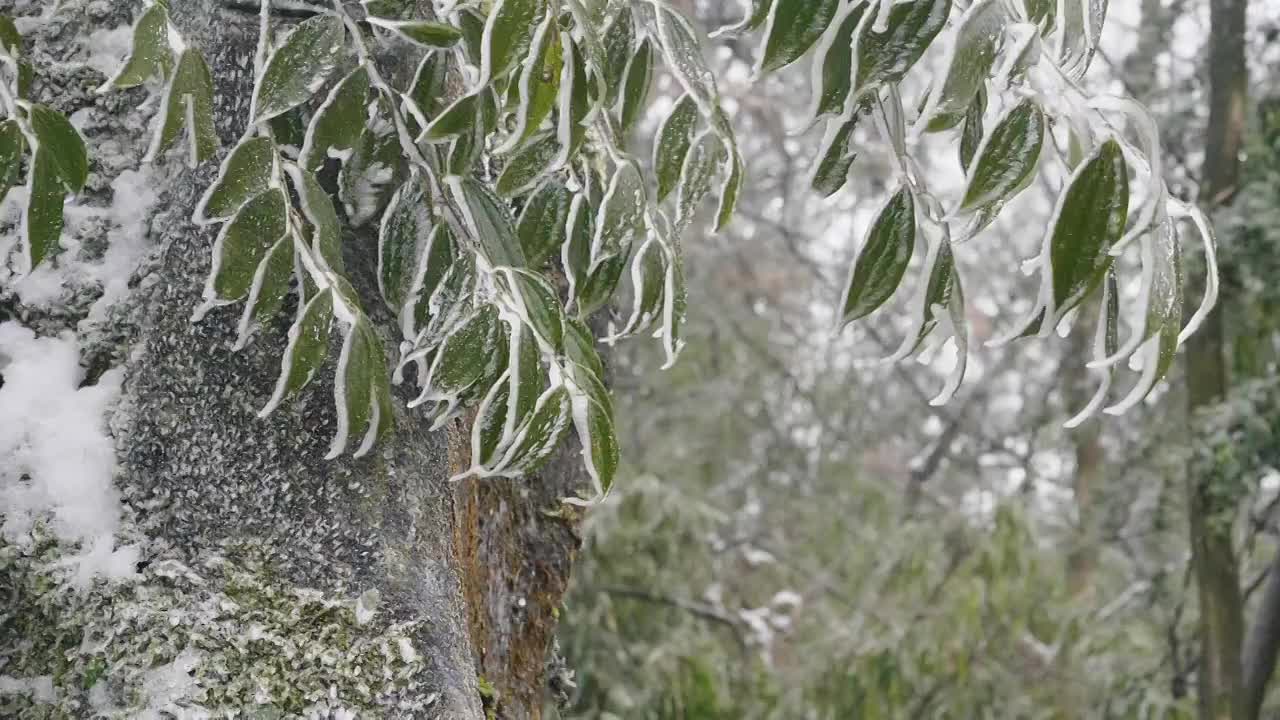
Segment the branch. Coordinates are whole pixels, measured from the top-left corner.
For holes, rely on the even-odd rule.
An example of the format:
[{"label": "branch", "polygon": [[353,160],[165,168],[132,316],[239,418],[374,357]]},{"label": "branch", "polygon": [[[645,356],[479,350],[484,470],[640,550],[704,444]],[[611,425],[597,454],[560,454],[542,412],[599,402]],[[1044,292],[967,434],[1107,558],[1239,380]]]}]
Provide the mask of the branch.
[{"label": "branch", "polygon": [[615,586],[603,586],[592,590],[612,596],[668,606],[688,613],[701,619],[726,626],[731,630],[740,648],[745,652],[747,645],[740,623],[735,618],[720,610],[711,606],[668,596],[659,595],[638,589]]}]

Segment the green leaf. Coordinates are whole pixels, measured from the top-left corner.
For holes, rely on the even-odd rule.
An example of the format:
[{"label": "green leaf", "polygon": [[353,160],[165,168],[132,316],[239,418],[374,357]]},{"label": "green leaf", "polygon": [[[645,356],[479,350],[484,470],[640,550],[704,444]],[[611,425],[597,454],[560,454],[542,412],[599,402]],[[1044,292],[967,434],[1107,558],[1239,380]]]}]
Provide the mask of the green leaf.
[{"label": "green leaf", "polygon": [[413,279],[412,274],[416,268],[419,243],[425,243],[434,226],[430,193],[424,180],[415,172],[394,194],[382,218],[378,238],[378,289],[384,300],[393,311],[402,308]]},{"label": "green leaf", "polygon": [[632,288],[632,311],[626,324],[618,335],[624,335],[641,332],[651,327],[660,315],[665,282],[666,266],[665,255],[660,243],[655,239],[650,239],[643,244],[633,259],[631,268]]},{"label": "green leaf", "polygon": [[603,498],[611,489],[616,473],[620,455],[612,415],[611,402],[603,385],[593,373],[579,372],[574,369],[569,387],[573,421],[582,444],[584,461],[596,487],[597,499]]},{"label": "green leaf", "polygon": [[853,40],[854,34],[868,6],[865,2],[843,4],[827,31],[822,36],[816,50],[819,60],[815,60],[813,78],[814,96],[811,114],[814,118],[829,114],[842,114],[852,87]]},{"label": "green leaf", "polygon": [[529,267],[538,268],[565,242],[570,207],[573,195],[562,183],[554,179],[548,179],[539,186],[527,200],[517,222],[517,236]]},{"label": "green leaf", "polygon": [[927,124],[928,130],[937,131],[953,127],[963,120],[977,93],[983,86],[995,63],[1006,19],[1005,11],[998,0],[978,0],[966,11],[956,32],[950,63],[945,80],[931,93]]},{"label": "green leaf", "polygon": [[0,49],[13,57],[20,57],[23,53],[23,39],[12,18],[7,16],[0,16]]},{"label": "green leaf", "polygon": [[286,233],[271,248],[256,270],[239,326],[237,340],[234,346],[237,350],[243,348],[249,339],[253,324],[267,321],[278,312],[289,290],[290,282],[294,269],[294,238]]},{"label": "green leaf", "polygon": [[699,205],[710,192],[713,179],[725,157],[725,151],[720,138],[708,129],[694,142],[682,169],[679,189],[677,195],[677,215],[675,223],[675,233],[681,233],[691,223]]},{"label": "green leaf", "polygon": [[4,199],[10,189],[21,182],[22,160],[26,152],[26,140],[17,121],[12,119],[0,121],[0,202]]},{"label": "green leaf", "polygon": [[495,0],[489,12],[484,31],[482,44],[480,85],[496,79],[504,77],[527,53],[537,26],[546,10],[544,0]]},{"label": "green leaf", "polygon": [[571,415],[570,393],[562,384],[545,392],[537,401],[536,407],[516,432],[513,442],[505,454],[502,463],[507,474],[516,475],[534,472],[539,469],[556,449],[567,432]]},{"label": "green leaf", "polygon": [[391,20],[383,18],[369,17],[368,22],[373,25],[384,28],[411,42],[424,47],[439,49],[454,47],[463,37],[463,31],[446,23],[423,20]]},{"label": "green leaf", "polygon": [[599,211],[591,247],[591,271],[609,258],[628,253],[633,239],[643,232],[644,224],[645,192],[643,178],[634,163],[625,162],[617,167],[611,179]]},{"label": "green leaf", "polygon": [[594,346],[595,339],[585,322],[577,318],[571,317],[566,317],[565,328],[565,344],[566,356],[575,366],[575,372],[585,369],[601,380],[605,376],[603,363]]},{"label": "green leaf", "polygon": [[980,89],[966,112],[959,150],[961,165],[967,174],[971,166],[972,161],[985,134],[983,120],[987,106],[987,95],[985,90]]},{"label": "green leaf", "polygon": [[24,230],[28,269],[34,269],[45,259],[53,254],[58,245],[64,224],[63,211],[66,191],[51,149],[42,145],[35,148],[27,180],[28,196]]},{"label": "green leaf", "polygon": [[1058,316],[1077,304],[1100,283],[1114,259],[1109,253],[1110,248],[1122,235],[1126,225],[1129,200],[1128,171],[1120,145],[1114,140],[1109,140],[1100,146],[1093,156],[1076,171],[1060,201],[1050,243],[1054,308]]},{"label": "green leaf", "polygon": [[408,95],[419,111],[427,118],[435,117],[442,109],[447,96],[448,56],[443,53],[432,51],[425,54],[415,73]]},{"label": "green leaf", "polygon": [[657,183],[656,202],[662,202],[678,185],[682,169],[692,143],[699,115],[697,106],[692,97],[686,94],[677,101],[659,128],[655,144],[653,165]]},{"label": "green leaf", "polygon": [[119,88],[128,88],[137,86],[152,78],[165,79],[173,67],[173,53],[169,43],[168,12],[163,4],[153,4],[142,13],[133,27],[131,52],[127,61],[116,74],[103,85],[102,90],[112,87]]},{"label": "green leaf", "polygon": [[380,136],[370,129],[366,128],[340,171],[338,181],[339,196],[346,210],[348,222],[354,227],[359,227],[378,216],[393,192],[405,180],[407,165],[397,134],[393,132]]},{"label": "green leaf", "polygon": [[271,55],[255,89],[253,121],[259,123],[274,117],[308,101],[337,69],[342,56],[345,31],[341,18],[329,15],[318,15],[300,23],[286,36],[281,44]]},{"label": "green leaf", "polygon": [[[219,143],[213,119],[213,83],[209,68],[202,55],[197,50],[187,49],[180,55],[177,66],[160,102],[163,114],[147,157],[151,161],[173,145],[185,126],[190,140],[188,163],[193,167],[211,158],[216,154]],[[195,127],[187,127],[188,117],[193,121]]]},{"label": "green leaf", "polygon": [[561,146],[556,132],[546,131],[535,136],[512,155],[508,160],[494,187],[502,197],[511,197],[523,194],[533,188],[544,175],[554,169],[552,164],[560,154]]},{"label": "green leaf", "polygon": [[296,165],[288,164],[286,168],[299,198],[299,206],[303,215],[312,226],[311,245],[315,253],[326,266],[340,274],[345,273],[345,263],[342,256],[341,227],[334,205],[328,194],[319,183],[313,173]]},{"label": "green leaf", "polygon": [[980,147],[968,181],[961,209],[970,211],[1004,203],[1026,186],[1034,174],[1039,162],[1045,130],[1045,120],[1043,112],[1033,100],[1026,99],[1010,110],[998,123]]},{"label": "green leaf", "polygon": [[687,93],[693,97],[704,114],[709,116],[718,106],[718,93],[714,76],[707,65],[703,54],[701,41],[691,23],[677,11],[665,3],[653,3],[654,21],[657,38],[667,66]]},{"label": "green leaf", "polygon": [[743,183],[745,174],[745,169],[742,157],[737,147],[736,140],[732,135],[726,136],[721,135],[727,147],[724,177],[719,196],[715,227],[716,232],[722,231],[732,219],[735,212]]},{"label": "green leaf", "polygon": [[833,120],[829,122],[819,157],[811,182],[812,187],[824,197],[829,197],[843,187],[847,182],[850,169],[857,155],[853,145],[854,133],[857,127],[860,114],[855,114],[852,118],[845,120]]},{"label": "green leaf", "polygon": [[467,58],[472,65],[479,66],[482,60],[483,34],[487,19],[477,8],[467,8],[459,11],[456,17],[460,26],[462,44]]},{"label": "green leaf", "polygon": [[233,217],[243,204],[268,188],[276,171],[276,156],[274,144],[269,136],[243,139],[228,155],[222,163],[217,180],[208,189],[198,205],[193,217],[193,222],[203,225]]},{"label": "green leaf", "polygon": [[576,298],[580,288],[587,281],[591,260],[591,246],[594,233],[594,224],[593,215],[587,195],[583,193],[575,193],[570,205],[569,215],[566,225],[566,234],[561,254],[561,263],[568,280],[569,289],[567,297]]},{"label": "green leaf", "polygon": [[628,6],[623,5],[602,34],[605,56],[603,71],[608,91],[605,104],[612,106],[616,101],[621,91],[628,64],[631,60],[636,37],[634,14]]},{"label": "green leaf", "polygon": [[628,260],[628,254],[619,254],[607,258],[596,266],[592,267],[585,281],[575,287],[577,310],[579,317],[585,318],[606,305],[612,298]]},{"label": "green leaf", "polygon": [[890,11],[886,30],[882,33],[873,31],[874,23],[867,24],[863,33],[857,40],[855,51],[857,60],[854,86],[854,100],[858,99],[882,85],[901,80],[922,55],[945,25],[951,6],[951,0],[915,0],[894,5]]},{"label": "green leaf", "polygon": [[563,323],[564,313],[555,290],[545,278],[531,271],[520,269],[507,269],[504,274],[510,284],[510,288],[517,302],[516,312],[527,325],[533,330],[542,346],[556,355],[563,351]]},{"label": "green leaf", "polygon": [[913,197],[905,187],[897,191],[880,212],[870,228],[862,249],[853,267],[842,305],[841,325],[846,325],[869,314],[884,304],[896,291],[904,275],[914,250],[916,235],[916,226]]},{"label": "green leaf", "polygon": [[318,171],[330,156],[346,157],[356,145],[367,121],[367,97],[370,85],[367,69],[364,65],[360,65],[334,86],[324,102],[312,117],[303,143],[299,162],[310,171]]},{"label": "green leaf", "polygon": [[499,452],[504,449],[505,429],[509,413],[511,386],[509,369],[490,388],[478,406],[471,433],[471,473],[479,469],[486,472],[500,461]]},{"label": "green leaf", "polygon": [[773,4],[769,17],[765,42],[759,66],[760,71],[769,72],[782,68],[803,56],[818,40],[834,18],[840,4],[838,0],[780,0]]},{"label": "green leaf", "polygon": [[481,255],[492,267],[524,267],[526,262],[516,235],[514,220],[508,207],[486,186],[473,178],[452,176],[445,179],[463,216],[468,231],[477,245]]},{"label": "green leaf", "polygon": [[436,142],[446,140],[462,134],[472,132],[478,120],[479,109],[484,90],[477,93],[461,97],[454,102],[428,125],[423,134],[423,139],[430,142]]},{"label": "green leaf", "polygon": [[405,303],[400,310],[399,319],[404,337],[411,339],[415,338],[420,329],[426,327],[431,319],[430,300],[454,263],[456,251],[452,232],[447,223],[440,222],[435,225],[428,236],[425,247],[419,255]]},{"label": "green leaf", "polygon": [[620,132],[624,137],[636,124],[647,108],[650,89],[652,85],[654,62],[654,53],[653,42],[645,37],[627,65],[625,84],[621,96],[621,105],[619,114]]},{"label": "green leaf", "polygon": [[261,193],[245,204],[231,221],[224,225],[214,245],[214,261],[206,291],[206,300],[234,301],[246,297],[252,285],[255,271],[275,242],[286,234],[287,198],[281,188],[272,188]]},{"label": "green leaf", "polygon": [[667,257],[667,270],[663,293],[663,316],[662,337],[667,359],[664,368],[672,367],[684,345],[682,337],[687,313],[687,291],[684,278],[682,250],[679,245],[678,235],[671,243]]},{"label": "green leaf", "polygon": [[285,398],[294,396],[309,384],[324,361],[329,347],[329,335],[333,318],[333,290],[326,288],[317,293],[306,305],[288,333],[288,341],[282,360],[282,370],[272,397],[259,413],[259,417],[264,417],[272,412]]},{"label": "green leaf", "polygon": [[558,110],[558,136],[562,152],[553,165],[560,167],[569,162],[581,146],[586,137],[587,127],[583,124],[591,110],[590,87],[588,69],[580,49],[568,32],[561,32],[561,45],[568,50],[566,60],[563,64],[560,82]]},{"label": "green leaf", "polygon": [[[380,433],[382,423],[392,421],[389,404],[380,403],[381,385],[385,385],[387,376],[381,342],[368,319],[362,315],[357,315],[344,340],[337,367],[334,391],[337,414],[337,430],[326,459],[337,457],[345,451],[350,438],[363,438],[352,457],[362,457],[371,449]],[[389,411],[383,416],[384,409]],[[389,390],[386,395],[389,401]]]},{"label": "green leaf", "polygon": [[543,369],[542,352],[533,330],[522,321],[517,319],[512,325],[512,332],[510,345],[510,365],[511,379],[509,408],[504,427],[504,434],[513,437],[520,424],[529,416],[547,385],[546,374]]},{"label": "green leaf", "polygon": [[491,305],[485,305],[468,320],[445,338],[438,351],[422,394],[411,403],[411,407],[427,400],[437,400],[455,404],[458,395],[468,390],[492,370],[492,365],[499,360],[493,351],[498,341],[496,335],[502,332],[496,309]]},{"label": "green leaf", "polygon": [[469,252],[455,253],[454,260],[448,267],[435,289],[429,296],[426,316],[419,314],[421,320],[417,334],[413,340],[413,348],[402,360],[402,364],[431,354],[445,338],[470,319],[475,313],[475,293],[478,280],[476,271],[475,256]]},{"label": "green leaf", "polygon": [[49,151],[49,159],[69,193],[76,193],[83,189],[88,176],[89,166],[86,146],[83,138],[65,116],[42,104],[32,104],[28,111],[28,120],[41,146]]},{"label": "green leaf", "polygon": [[556,106],[563,67],[562,47],[554,13],[548,13],[536,29],[530,50],[531,61],[525,63],[521,71],[518,83],[519,103],[516,110],[516,124],[512,129],[510,138],[497,151],[508,152],[535,134]]},{"label": "green leaf", "polygon": [[1045,33],[1055,26],[1058,0],[1022,0],[1028,17],[1031,22],[1043,26]]}]

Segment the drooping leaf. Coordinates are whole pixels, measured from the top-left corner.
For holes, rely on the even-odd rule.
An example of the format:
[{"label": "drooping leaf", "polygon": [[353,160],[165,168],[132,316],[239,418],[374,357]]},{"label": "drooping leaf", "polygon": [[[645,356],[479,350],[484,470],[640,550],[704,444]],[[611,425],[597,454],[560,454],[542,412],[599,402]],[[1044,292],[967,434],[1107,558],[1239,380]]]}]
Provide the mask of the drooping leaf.
[{"label": "drooping leaf", "polygon": [[987,93],[981,88],[966,112],[959,149],[959,153],[962,169],[968,172],[971,166],[972,161],[985,134],[983,121],[987,106]]},{"label": "drooping leaf", "polygon": [[330,77],[337,68],[342,55],[345,30],[340,18],[329,15],[317,15],[297,25],[285,38],[269,58],[254,93],[254,123],[263,122],[308,101]]},{"label": "drooping leaf", "polygon": [[435,118],[443,108],[446,97],[446,85],[448,74],[448,55],[440,52],[431,51],[426,53],[417,68],[408,93],[409,98],[426,119]]},{"label": "drooping leaf", "polygon": [[841,6],[838,13],[823,35],[817,47],[813,77],[814,97],[812,114],[815,118],[828,114],[839,114],[843,112],[852,87],[853,59],[853,36],[867,8],[866,2],[848,2]]},{"label": "drooping leaf", "polygon": [[432,122],[424,131],[422,139],[432,142],[443,141],[465,133],[472,132],[478,120],[482,92],[464,96],[455,101],[437,117]]},{"label": "drooping leaf", "polygon": [[578,283],[575,287],[575,300],[579,317],[586,318],[609,303],[617,287],[627,263],[628,253],[622,253],[607,258],[591,269],[584,282]]},{"label": "drooping leaf", "polygon": [[329,345],[329,334],[333,318],[333,291],[326,287],[310,299],[288,333],[288,343],[282,358],[282,370],[272,397],[259,413],[260,418],[269,414],[286,398],[297,394],[310,382],[324,361]]},{"label": "drooping leaf", "polygon": [[51,256],[58,246],[64,223],[63,213],[66,191],[53,155],[53,151],[42,144],[35,149],[28,172],[28,195],[24,226],[24,235],[28,269],[34,269],[45,259]]},{"label": "drooping leaf", "polygon": [[405,303],[400,311],[399,318],[403,334],[408,339],[414,338],[420,329],[425,327],[431,319],[430,300],[454,262],[456,251],[452,232],[447,223],[436,223],[428,237],[425,247],[419,255]]},{"label": "drooping leaf", "polygon": [[1109,140],[1100,146],[1093,156],[1075,172],[1060,201],[1050,241],[1054,308],[1059,315],[1077,304],[1099,284],[1114,259],[1109,253],[1110,248],[1122,235],[1126,225],[1129,201],[1128,170],[1120,144],[1114,140]]},{"label": "drooping leaf", "polygon": [[462,44],[468,60],[475,66],[479,66],[482,60],[483,36],[487,18],[478,8],[471,7],[460,10],[457,15]]},{"label": "drooping leaf", "polygon": [[568,32],[561,32],[561,44],[565,49],[565,57],[563,62],[558,99],[558,138],[561,152],[553,164],[557,168],[568,163],[578,151],[586,137],[586,127],[584,123],[591,109],[590,89],[588,69],[580,48]]},{"label": "drooping leaf", "polygon": [[994,67],[1007,14],[998,0],[980,0],[971,5],[964,15],[955,36],[950,62],[944,81],[936,87],[929,100],[927,127],[933,132],[953,127],[963,120],[976,95]]},{"label": "drooping leaf", "polygon": [[163,4],[158,3],[150,6],[141,14],[133,27],[130,56],[117,73],[105,83],[102,87],[128,88],[140,85],[152,78],[165,79],[173,67],[173,55],[168,36],[168,11]]},{"label": "drooping leaf", "polygon": [[554,13],[547,13],[535,31],[530,51],[530,57],[521,70],[518,83],[518,105],[515,113],[516,121],[508,141],[498,148],[498,152],[507,152],[534,135],[556,106],[560,80],[563,70],[562,47]]},{"label": "drooping leaf", "polygon": [[508,269],[504,274],[510,285],[510,289],[517,302],[516,312],[527,325],[533,330],[542,346],[557,354],[563,350],[563,335],[564,313],[554,288],[539,274],[524,269]]},{"label": "drooping leaf", "polygon": [[8,119],[0,122],[0,202],[4,199],[11,188],[18,185],[21,181],[22,160],[26,152],[26,140],[16,120]]},{"label": "drooping leaf", "polygon": [[691,223],[699,205],[710,192],[713,179],[725,156],[725,150],[719,138],[712,131],[706,130],[694,141],[681,172],[680,184],[677,195],[677,218],[675,224],[675,231],[680,234]]},{"label": "drooping leaf", "polygon": [[341,228],[335,207],[329,196],[312,173],[296,165],[288,164],[286,168],[299,198],[299,206],[303,215],[312,227],[311,245],[315,253],[326,266],[341,275],[345,273],[345,263],[342,255],[341,240]]},{"label": "drooping leaf", "polygon": [[570,393],[562,384],[545,392],[538,400],[534,409],[521,425],[503,459],[504,471],[513,475],[534,472],[541,467],[559,445],[568,430],[571,413]]},{"label": "drooping leaf", "polygon": [[655,144],[653,165],[657,183],[656,202],[662,202],[678,186],[682,168],[691,146],[698,119],[698,108],[692,97],[686,94],[677,101],[659,128]]},{"label": "drooping leaf", "polygon": [[845,325],[869,314],[884,304],[896,291],[904,275],[914,250],[916,234],[914,199],[906,187],[897,191],[880,212],[870,227],[864,244],[852,269],[842,304],[841,324]]},{"label": "drooping leaf", "polygon": [[347,160],[343,164],[338,180],[339,197],[344,205],[349,223],[354,227],[358,227],[378,216],[393,192],[405,178],[407,166],[397,134],[393,132],[381,135],[366,127]]},{"label": "drooping leaf", "polygon": [[637,167],[632,163],[623,163],[616,168],[598,212],[591,247],[591,268],[593,269],[608,258],[627,253],[633,240],[643,229],[643,213],[645,205],[645,192],[643,179]]},{"label": "drooping leaf", "polygon": [[566,223],[566,233],[561,253],[561,263],[567,277],[569,286],[568,297],[576,299],[580,287],[586,282],[589,272],[591,260],[591,246],[594,233],[594,223],[592,211],[586,193],[575,193],[571,202],[568,219]]},{"label": "drooping leaf", "polygon": [[261,193],[246,203],[229,223],[224,225],[214,245],[214,261],[206,291],[206,300],[234,301],[244,298],[251,288],[255,271],[271,248],[286,232],[287,199],[281,188],[272,188]]},{"label": "drooping leaf", "polygon": [[624,5],[617,13],[603,33],[603,42],[605,53],[605,60],[603,70],[608,90],[606,104],[611,106],[615,103],[621,91],[627,66],[631,59],[636,37],[636,31],[634,15],[629,6]]},{"label": "drooping leaf", "polygon": [[260,136],[245,139],[230,152],[223,162],[217,179],[208,189],[196,209],[192,220],[198,224],[206,224],[231,218],[245,202],[267,190],[275,170],[276,156],[273,141],[268,137]]},{"label": "drooping leaf", "polygon": [[687,93],[694,98],[704,115],[710,115],[718,105],[718,92],[713,74],[706,63],[698,35],[690,22],[676,10],[665,3],[655,3],[651,6],[654,16],[654,25],[660,48],[667,65]]},{"label": "drooping leaf", "polygon": [[594,337],[585,322],[577,318],[567,316],[565,326],[565,343],[566,357],[575,365],[575,372],[584,369],[601,379],[605,377],[603,362],[594,346]]},{"label": "drooping leaf", "polygon": [[829,122],[811,182],[812,187],[824,197],[829,197],[843,187],[847,182],[850,169],[857,155],[852,143],[859,117],[856,113],[852,118],[845,120],[833,120]]},{"label": "drooping leaf", "polygon": [[87,151],[84,139],[67,118],[60,113],[42,104],[32,104],[28,111],[28,120],[41,147],[48,152],[48,160],[67,189],[71,193],[77,193],[83,188],[88,176],[89,168]]},{"label": "drooping leaf", "polygon": [[369,87],[369,77],[366,67],[362,64],[337,83],[312,118],[306,133],[300,156],[300,163],[313,172],[318,171],[330,156],[346,157],[358,141],[366,123],[366,103]]},{"label": "drooping leaf", "polygon": [[736,24],[720,28],[711,34],[713,38],[722,35],[735,35],[755,30],[764,24],[767,20],[775,0],[751,0],[750,9],[743,19]]},{"label": "drooping leaf", "polygon": [[[212,158],[216,153],[219,143],[213,121],[213,82],[209,67],[198,50],[186,49],[180,56],[175,70],[161,100],[162,116],[147,157],[152,161],[173,145],[185,126],[190,140],[188,163],[193,166]],[[195,127],[187,127],[189,120]]]},{"label": "drooping leaf", "polygon": [[515,222],[508,207],[486,186],[473,178],[451,176],[446,181],[461,212],[468,230],[486,262],[492,267],[524,267],[526,263],[522,249],[516,235]]},{"label": "drooping leaf", "polygon": [[381,343],[369,320],[362,315],[357,315],[344,339],[336,373],[334,387],[335,405],[337,409],[337,429],[327,457],[331,459],[342,454],[353,439],[360,438],[360,443],[353,453],[353,457],[361,457],[370,450],[382,430],[382,423],[392,423],[389,402],[383,402],[383,395],[389,401],[389,390],[384,387],[387,381],[384,356]]},{"label": "drooping leaf", "polygon": [[439,49],[448,48],[457,44],[464,37],[461,29],[445,23],[423,20],[391,20],[383,18],[368,17],[370,24],[390,30],[397,35],[418,45],[425,47]]},{"label": "drooping leaf", "polygon": [[239,326],[235,349],[241,349],[247,342],[254,324],[264,322],[272,317],[278,312],[289,289],[289,284],[294,268],[294,238],[287,234],[279,239],[271,248],[256,270]]},{"label": "drooping leaf", "polygon": [[427,386],[413,404],[419,404],[428,399],[456,402],[456,397],[469,389],[483,378],[499,360],[493,351],[497,342],[497,335],[503,333],[496,309],[491,305],[484,305],[466,322],[445,338],[438,351],[430,371]]},{"label": "drooping leaf", "polygon": [[1023,101],[1009,111],[997,124],[978,149],[961,206],[962,210],[975,210],[1006,202],[1029,182],[1038,165],[1045,131],[1044,113],[1035,102],[1029,99]]},{"label": "drooping leaf", "polygon": [[511,385],[509,369],[490,388],[478,406],[471,433],[471,472],[481,471],[488,472],[496,465],[501,458],[498,453],[506,448],[504,442],[508,440],[504,431],[509,412]]},{"label": "drooping leaf", "polygon": [[634,257],[631,267],[632,291],[632,311],[626,324],[619,334],[622,335],[641,332],[651,327],[660,315],[666,271],[665,255],[659,242],[655,239],[650,239],[644,243]]},{"label": "drooping leaf", "polygon": [[611,488],[619,462],[619,451],[608,393],[600,379],[590,372],[580,372],[575,368],[569,386],[572,416],[577,433],[582,443],[584,461],[596,487],[597,495],[603,497]]},{"label": "drooping leaf", "polygon": [[378,288],[384,300],[392,310],[397,310],[403,305],[413,279],[420,243],[425,244],[434,224],[430,194],[425,182],[416,172],[392,196],[381,222],[378,237]]},{"label": "drooping leaf", "polygon": [[552,164],[560,154],[561,146],[556,132],[545,131],[533,137],[509,158],[495,185],[497,192],[505,198],[523,194],[533,188],[545,174],[554,169]]},{"label": "drooping leaf", "polygon": [[881,85],[901,80],[922,55],[945,25],[950,10],[951,0],[914,0],[892,6],[885,32],[875,32],[874,23],[864,24],[864,32],[857,38],[855,47],[856,73],[853,89],[854,100],[859,99]]},{"label": "drooping leaf", "polygon": [[667,269],[663,292],[663,313],[662,338],[667,360],[664,367],[671,367],[684,347],[683,333],[687,312],[687,290],[684,279],[683,260],[683,253],[677,236],[671,245],[666,259]]},{"label": "drooping leaf", "polygon": [[544,0],[496,0],[491,8],[485,25],[482,46],[480,83],[486,83],[505,76],[526,54],[532,41],[534,32],[546,9]]},{"label": "drooping leaf", "polygon": [[554,179],[547,179],[530,196],[520,214],[517,225],[517,235],[526,260],[531,268],[540,267],[565,241],[568,218],[573,195],[562,183]]},{"label": "drooping leaf", "polygon": [[627,66],[624,86],[621,93],[619,117],[620,132],[624,137],[640,118],[647,107],[650,88],[652,83],[654,60],[654,50],[652,42],[649,38],[645,38],[632,56]]},{"label": "drooping leaf", "polygon": [[782,0],[774,3],[769,15],[765,42],[759,63],[760,71],[771,72],[786,66],[803,56],[818,40],[831,23],[837,12],[840,0]]}]

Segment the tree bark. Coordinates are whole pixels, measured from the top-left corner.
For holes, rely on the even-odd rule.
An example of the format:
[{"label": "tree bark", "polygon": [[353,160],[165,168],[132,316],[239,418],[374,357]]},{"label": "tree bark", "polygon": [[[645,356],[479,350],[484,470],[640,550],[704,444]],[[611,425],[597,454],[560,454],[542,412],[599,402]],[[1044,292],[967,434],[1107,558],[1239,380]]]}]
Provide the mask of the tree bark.
[{"label": "tree bark", "polygon": [[[574,439],[537,478],[451,482],[447,478],[469,465],[468,423],[459,419],[435,434],[399,401],[395,432],[363,459],[323,460],[335,423],[331,365],[300,397],[261,421],[254,416],[273,391],[293,307],[288,307],[244,350],[232,351],[240,307],[217,308],[199,323],[190,322],[207,274],[215,231],[189,222],[195,203],[217,170],[213,163],[188,171],[175,156],[157,163],[162,195],[148,224],[153,253],[129,283],[136,288],[102,326],[79,337],[90,384],[106,367],[121,367],[125,381],[110,425],[117,448],[116,486],[122,496],[125,522],[115,541],[141,547],[136,577],[48,597],[49,575],[32,559],[0,565],[0,590],[18,598],[8,616],[0,615],[0,675],[53,676],[54,702],[75,718],[106,707],[118,717],[139,717],[144,711],[247,712],[253,717],[538,718],[542,713],[555,622],[579,540],[577,515],[559,502],[586,486]],[[145,89],[98,96],[91,91],[106,78],[85,65],[90,32],[129,23],[132,4],[69,0],[27,40],[41,65],[78,80],[45,76],[36,93],[69,115],[81,112],[100,189],[122,170],[139,164],[149,138]],[[218,130],[226,151],[244,132],[258,22],[255,13],[217,0],[172,0],[172,16],[190,45],[201,48],[215,75]],[[374,239],[359,232],[345,239],[346,260],[363,298],[376,298]],[[74,328],[83,315],[53,318],[19,304],[14,314],[45,333]],[[0,0],[0,12],[22,16],[46,11],[42,1]],[[180,680],[157,690],[155,668],[174,670]],[[373,319],[386,331],[395,327],[385,310]],[[90,640],[106,635],[118,638],[103,651]],[[6,636],[14,617],[23,633]]]},{"label": "tree bark", "polygon": [[[1193,462],[1187,471],[1192,562],[1200,604],[1201,665],[1198,674],[1201,718],[1246,718],[1240,660],[1243,629],[1243,617],[1237,560],[1232,543],[1232,525],[1236,507],[1223,488],[1214,487],[1212,475]],[[1247,0],[1211,0],[1209,50],[1210,109],[1201,200],[1211,210],[1230,201],[1239,178],[1245,114],[1246,80],[1244,37]],[[1221,311],[1217,309],[1188,343],[1187,370],[1189,412],[1193,423],[1196,410],[1224,399],[1227,387],[1224,326]],[[1194,298],[1203,286],[1203,276],[1189,283]]]}]

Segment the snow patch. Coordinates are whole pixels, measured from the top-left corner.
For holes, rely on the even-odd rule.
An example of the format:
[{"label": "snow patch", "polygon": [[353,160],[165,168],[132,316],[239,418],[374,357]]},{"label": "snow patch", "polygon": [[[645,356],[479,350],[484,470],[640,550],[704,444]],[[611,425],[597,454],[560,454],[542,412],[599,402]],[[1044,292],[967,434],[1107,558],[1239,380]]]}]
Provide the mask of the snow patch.
[{"label": "snow patch", "polygon": [[7,695],[31,695],[33,700],[38,703],[50,704],[56,699],[51,675],[44,675],[25,678],[16,678],[5,675],[0,675],[0,696]]},{"label": "snow patch", "polygon": [[89,56],[84,63],[108,77],[113,77],[131,54],[133,29],[131,25],[125,24],[111,29],[99,29],[90,34],[85,45],[91,51]]},{"label": "snow patch", "polygon": [[196,714],[191,708],[183,706],[180,702],[188,699],[198,686],[194,671],[203,658],[201,653],[189,647],[181,652],[171,663],[161,666],[148,672],[143,685],[143,692],[147,698],[147,707],[136,716],[140,720],[160,720],[171,717],[186,718],[207,717],[207,714]]},{"label": "snow patch", "polygon": [[0,533],[11,542],[22,543],[38,518],[48,518],[53,532],[64,541],[80,543],[80,553],[63,561],[74,570],[73,581],[82,587],[97,575],[116,580],[134,576],[139,550],[137,546],[113,547],[113,537],[121,522],[121,501],[112,481],[115,459],[114,445],[105,428],[105,415],[120,393],[122,373],[118,368],[104,373],[95,385],[80,387],[84,377],[76,341],[69,332],[57,337],[37,337],[34,332],[13,322],[0,323],[0,372],[5,382],[0,388]]}]

